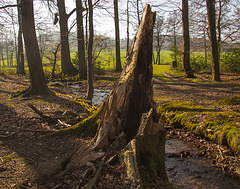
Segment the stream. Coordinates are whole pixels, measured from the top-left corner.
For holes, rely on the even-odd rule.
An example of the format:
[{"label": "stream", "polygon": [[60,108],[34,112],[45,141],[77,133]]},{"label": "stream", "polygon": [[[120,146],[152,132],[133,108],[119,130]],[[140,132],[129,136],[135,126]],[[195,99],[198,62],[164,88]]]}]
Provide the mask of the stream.
[{"label": "stream", "polygon": [[[108,97],[111,91],[112,90],[106,89],[96,89],[95,87],[92,101],[93,106],[94,105],[101,105],[104,100]],[[83,95],[81,94],[85,94],[83,93],[85,92],[80,90],[80,86],[78,85],[70,85],[70,87],[71,87],[74,94],[74,95],[81,96]]]},{"label": "stream", "polygon": [[240,181],[239,177],[233,177],[229,175],[225,174],[219,169],[211,166],[211,162],[209,159],[200,157],[198,158],[189,157],[189,158],[185,157],[181,158],[182,157],[172,157],[168,155],[170,155],[191,149],[193,148],[189,146],[182,141],[177,139],[170,139],[166,141],[165,151],[166,155],[166,169],[168,177],[171,183],[180,189],[195,189],[197,188],[202,189],[206,188],[211,189],[240,189]]},{"label": "stream", "polygon": [[[209,159],[200,157],[196,158],[190,157],[175,157],[170,154],[177,154],[183,151],[190,151],[194,153],[193,147],[190,146],[182,141],[178,139],[167,139],[166,142],[165,149],[166,157],[165,161],[166,167],[166,171],[170,182],[180,189],[198,189],[196,188],[202,189],[206,188],[211,189],[240,189],[240,181],[239,177],[233,177],[228,175],[224,173],[219,169],[211,166],[211,162]],[[106,89],[94,89],[93,105],[100,105],[107,98],[111,91],[112,90]],[[81,96],[85,92],[81,90],[80,85],[70,85],[75,95]]]}]

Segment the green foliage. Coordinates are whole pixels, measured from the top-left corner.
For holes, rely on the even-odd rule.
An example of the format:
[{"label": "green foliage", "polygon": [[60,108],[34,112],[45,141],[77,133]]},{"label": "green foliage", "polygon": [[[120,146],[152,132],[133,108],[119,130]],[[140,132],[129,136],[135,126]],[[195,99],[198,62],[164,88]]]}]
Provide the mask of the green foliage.
[{"label": "green foliage", "polygon": [[[161,58],[161,63],[159,64],[163,65],[170,64],[172,60],[171,56],[170,58],[170,53],[172,52],[165,50],[161,50],[160,54]],[[154,57],[156,60],[157,56],[157,52],[155,51],[153,51]]]},{"label": "green foliage", "polygon": [[9,68],[3,67],[5,68],[0,68],[0,75],[15,75],[17,72],[17,68],[15,67]]},{"label": "green foliage", "polygon": [[[97,56],[99,57],[95,58],[97,59],[94,58],[93,65],[93,71],[100,74],[105,72],[106,71],[111,71],[115,70],[115,52],[112,50],[103,50],[105,51],[100,51],[102,52],[98,55],[99,52],[98,51],[94,52],[94,57],[96,57]],[[78,68],[78,52],[76,52],[73,56],[72,61],[73,65],[77,68]],[[125,55],[125,51],[123,49],[121,52],[121,61],[122,67],[124,64],[126,59]]]},{"label": "green foliage", "polygon": [[190,59],[190,61],[191,67],[194,72],[206,72],[210,73],[211,71],[211,65],[209,59],[210,58],[212,57],[208,56],[207,60],[205,60],[205,57],[201,55],[196,55],[193,53],[192,52]]},{"label": "green foliage", "polygon": [[172,60],[175,60],[175,57],[178,65],[179,68],[180,66],[179,65],[182,61],[182,56],[181,52],[178,48],[178,46],[173,45],[170,50],[171,54],[170,52],[170,58],[171,56]]},{"label": "green foliage", "polygon": [[222,72],[235,73],[240,73],[240,48],[233,48],[228,51],[229,52],[223,53],[221,55],[221,62],[220,67]]}]

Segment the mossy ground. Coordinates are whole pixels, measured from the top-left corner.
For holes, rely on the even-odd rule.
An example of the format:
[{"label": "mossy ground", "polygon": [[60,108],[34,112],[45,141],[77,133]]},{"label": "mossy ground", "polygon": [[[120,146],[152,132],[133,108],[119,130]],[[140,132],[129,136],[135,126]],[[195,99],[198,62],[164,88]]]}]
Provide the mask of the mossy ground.
[{"label": "mossy ground", "polygon": [[[239,111],[229,110],[220,110],[215,108],[211,108],[202,106],[190,101],[172,101],[170,102],[165,102],[159,106],[159,112],[167,119],[169,124],[178,127],[186,127],[190,131],[198,135],[201,135],[213,141],[217,142],[221,144],[226,144],[231,147],[231,148],[236,154],[240,154],[240,115]],[[235,99],[238,99],[234,102],[238,102],[239,97],[234,97],[226,99],[220,100],[217,104],[225,102],[224,104],[233,104]]]}]

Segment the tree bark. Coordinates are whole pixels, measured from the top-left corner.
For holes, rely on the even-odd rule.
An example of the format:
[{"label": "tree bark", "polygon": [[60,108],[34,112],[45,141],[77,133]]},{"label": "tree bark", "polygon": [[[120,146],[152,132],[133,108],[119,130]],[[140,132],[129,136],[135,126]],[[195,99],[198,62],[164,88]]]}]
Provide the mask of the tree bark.
[{"label": "tree bark", "polygon": [[[17,73],[23,75],[25,75],[24,60],[23,43],[22,37],[23,35],[22,28],[22,24],[21,11],[20,7],[17,8],[18,12],[18,20],[19,24],[18,39],[17,56]],[[17,0],[17,4],[19,4],[19,1],[21,0]]]},{"label": "tree bark", "polygon": [[87,100],[93,101],[92,100],[94,91],[93,86],[93,68],[92,61],[93,57],[92,57],[93,39],[94,34],[93,25],[93,11],[92,0],[88,0],[88,4],[89,20],[89,32],[88,49],[88,55],[87,72],[87,78],[88,82],[87,93]]},{"label": "tree bark", "polygon": [[33,1],[31,0],[22,0],[21,3],[22,23],[24,40],[25,44],[26,53],[27,57],[30,76],[30,81],[31,83],[29,89],[25,94],[26,95],[47,95],[52,94],[50,90],[49,90],[45,80],[42,64],[39,51],[38,42],[37,42],[35,26],[34,20]]},{"label": "tree bark", "polygon": [[127,0],[127,11],[126,9],[127,13],[127,44],[126,57],[129,55],[129,23],[130,25],[129,20],[129,0]]},{"label": "tree bark", "polygon": [[207,6],[208,21],[210,38],[211,49],[212,57],[212,80],[215,81],[221,81],[220,76],[219,55],[218,57],[218,47],[216,35],[216,24],[215,7],[215,1],[213,0],[206,0]]},{"label": "tree bark", "polygon": [[152,75],[152,50],[153,32],[153,28],[155,20],[155,13],[152,13],[149,6],[146,6],[142,21],[139,27],[138,32],[133,43],[130,53],[129,57],[127,57],[121,76],[115,88],[103,106],[103,112],[100,118],[100,123],[101,127],[99,131],[95,145],[96,148],[100,148],[103,146],[107,145],[109,141],[113,140],[117,135],[123,131],[126,135],[127,140],[130,141],[137,133],[140,122],[141,117],[143,112],[148,112],[153,105],[153,98]]},{"label": "tree bark", "polygon": [[[111,148],[115,149],[123,149],[120,155],[122,161],[129,159],[133,160],[126,164],[128,176],[133,180],[140,179],[140,184],[142,188],[153,188],[150,177],[155,179],[154,186],[158,188],[173,188],[169,182],[165,170],[165,131],[163,127],[159,122],[159,116],[154,108],[152,74],[153,76],[152,59],[153,28],[156,14],[152,12],[149,5],[146,5],[144,11],[141,23],[137,34],[134,40],[130,53],[126,61],[121,75],[108,99],[103,103],[99,112],[100,114],[99,129],[94,141],[93,145],[88,148],[84,145],[80,147],[72,157],[66,168],[68,169],[74,166],[83,166],[87,162],[101,157],[106,154],[102,151],[97,150],[111,144]],[[124,148],[128,142],[130,143]]]},{"label": "tree bark", "polygon": [[77,31],[78,49],[78,54],[79,72],[79,78],[85,80],[87,77],[86,63],[85,56],[85,47],[83,23],[83,18],[82,14],[83,10],[82,4],[82,0],[76,0],[77,14]]},{"label": "tree bark", "polygon": [[59,12],[59,18],[60,16],[59,22],[60,26],[61,50],[61,61],[62,73],[68,75],[74,75],[78,72],[77,71],[74,67],[71,62],[69,44],[68,33],[68,15],[66,14],[65,5],[65,0],[57,0],[57,4]]},{"label": "tree bark", "polygon": [[[153,107],[149,112],[142,115],[141,122],[137,134],[131,142],[121,151],[120,156],[120,161],[125,163],[127,168],[127,174],[130,179],[134,180],[139,179],[141,188],[174,188],[172,184],[170,183],[166,174],[165,161],[165,147],[166,131],[161,123],[154,122],[154,112]],[[152,179],[154,179],[154,186],[151,182]]]},{"label": "tree bark", "polygon": [[116,57],[116,71],[118,72],[122,71],[121,61],[120,50],[120,41],[119,26],[118,10],[118,0],[114,0],[114,14],[115,30],[115,41]]},{"label": "tree bark", "polygon": [[188,7],[188,0],[182,0],[182,15],[183,33],[183,51],[184,49],[183,56],[183,67],[186,73],[186,76],[189,78],[193,78],[195,77],[191,68],[190,63],[190,41],[189,28],[189,24]]}]

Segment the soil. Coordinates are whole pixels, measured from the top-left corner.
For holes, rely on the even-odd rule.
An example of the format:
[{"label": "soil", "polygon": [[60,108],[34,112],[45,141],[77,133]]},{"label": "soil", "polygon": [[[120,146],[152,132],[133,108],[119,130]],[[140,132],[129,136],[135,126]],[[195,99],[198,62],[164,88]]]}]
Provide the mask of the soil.
[{"label": "soil", "polygon": [[[56,92],[57,97],[53,99],[46,99],[41,97],[33,98],[12,97],[19,90],[26,89],[29,85],[29,79],[23,76],[11,75],[0,75],[0,188],[81,188],[93,177],[97,170],[101,159],[80,168],[73,168],[59,175],[65,166],[62,162],[67,161],[76,150],[83,144],[88,145],[91,141],[92,136],[85,132],[79,136],[44,137],[48,134],[70,126],[88,117],[91,113],[75,100],[84,96],[86,89],[86,82],[54,82],[49,85],[51,89]],[[223,98],[240,94],[240,75],[222,75],[222,82],[218,84],[213,85],[209,82],[210,76],[206,74],[198,74],[197,77],[202,80],[201,84],[167,74],[168,75],[164,75],[174,82],[166,82],[158,78],[154,78],[154,98],[159,97],[167,97],[167,100],[191,100],[209,106]],[[185,181],[181,180],[180,174],[175,174],[173,170],[178,170],[179,173],[182,168],[178,168],[179,162],[190,164],[196,164],[192,159],[208,157],[211,164],[216,167],[221,167],[217,171],[216,178],[222,173],[226,174],[219,178],[225,178],[227,174],[232,173],[229,166],[229,171],[215,162],[220,152],[227,150],[231,153],[227,147],[212,147],[210,152],[213,156],[208,156],[206,152],[193,147],[205,140],[192,135],[186,131],[176,129],[169,127],[167,136],[169,140],[175,138],[186,140],[189,144],[193,143],[185,149],[171,153],[166,156],[166,165],[170,181],[180,188],[190,188],[199,181],[196,179],[204,179],[203,176],[198,176],[206,173],[206,170],[191,173],[186,169],[185,173],[190,174],[194,180],[191,185],[187,185]],[[114,164],[107,164],[104,167],[97,183],[93,188],[136,188],[137,183],[132,182],[126,178],[124,165]],[[113,77],[109,76],[96,77],[94,84],[95,89],[110,91],[117,76]],[[206,175],[206,180],[208,180],[202,188],[226,188],[225,186],[233,188],[237,188],[238,184],[235,180],[228,185],[213,184],[214,177]],[[28,104],[32,104],[36,108],[47,116],[56,118],[58,121],[53,123],[36,113]],[[209,146],[211,142],[206,141],[202,148],[210,149]],[[240,180],[237,175],[227,176],[235,179]],[[76,93],[76,84],[80,87]],[[223,108],[239,108],[237,107],[218,107]],[[238,161],[233,161],[233,163],[240,165]],[[96,108],[100,105],[96,102]],[[100,93],[101,96],[107,95]],[[197,152],[193,154],[192,151]]]}]

